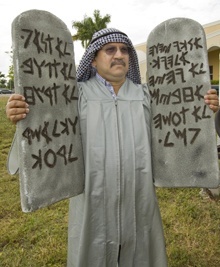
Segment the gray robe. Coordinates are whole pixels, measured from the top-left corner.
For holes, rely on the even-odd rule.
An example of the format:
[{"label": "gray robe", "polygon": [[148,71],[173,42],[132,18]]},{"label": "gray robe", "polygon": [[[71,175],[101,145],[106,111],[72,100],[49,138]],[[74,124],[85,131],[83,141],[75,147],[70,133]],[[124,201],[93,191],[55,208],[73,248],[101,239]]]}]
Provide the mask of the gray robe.
[{"label": "gray robe", "polygon": [[161,220],[152,177],[150,139],[151,134],[150,129],[151,114],[150,109],[150,97],[147,87],[143,85],[135,85],[128,78],[119,91],[117,102],[113,99],[110,93],[102,83],[93,78],[86,82],[79,83],[79,112],[85,163],[85,192],[70,200],[68,244],[68,267],[166,267],[167,263],[164,238]]}]

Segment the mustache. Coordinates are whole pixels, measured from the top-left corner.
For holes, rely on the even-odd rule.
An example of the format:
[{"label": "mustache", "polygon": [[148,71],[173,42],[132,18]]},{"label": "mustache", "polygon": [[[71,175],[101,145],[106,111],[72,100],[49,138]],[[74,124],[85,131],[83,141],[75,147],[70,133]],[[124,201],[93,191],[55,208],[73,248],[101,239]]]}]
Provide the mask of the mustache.
[{"label": "mustache", "polygon": [[111,64],[110,66],[112,67],[116,65],[119,65],[126,66],[125,62],[121,59],[117,59],[119,60],[114,60]]}]

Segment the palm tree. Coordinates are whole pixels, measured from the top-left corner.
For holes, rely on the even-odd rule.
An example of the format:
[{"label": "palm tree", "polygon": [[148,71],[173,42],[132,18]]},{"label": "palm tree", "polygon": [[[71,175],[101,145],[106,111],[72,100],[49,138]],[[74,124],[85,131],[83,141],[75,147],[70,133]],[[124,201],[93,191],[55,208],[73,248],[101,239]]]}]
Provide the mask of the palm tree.
[{"label": "palm tree", "polygon": [[91,40],[93,35],[95,32],[107,27],[107,24],[110,23],[111,16],[107,14],[106,16],[102,17],[101,18],[100,12],[99,10],[95,10],[93,14],[94,18],[94,21],[91,17],[87,17],[85,14],[83,21],[73,21],[72,26],[74,28],[78,31],[77,32],[76,34],[72,36],[74,42],[75,41],[80,40],[83,47],[83,48],[87,48]]}]

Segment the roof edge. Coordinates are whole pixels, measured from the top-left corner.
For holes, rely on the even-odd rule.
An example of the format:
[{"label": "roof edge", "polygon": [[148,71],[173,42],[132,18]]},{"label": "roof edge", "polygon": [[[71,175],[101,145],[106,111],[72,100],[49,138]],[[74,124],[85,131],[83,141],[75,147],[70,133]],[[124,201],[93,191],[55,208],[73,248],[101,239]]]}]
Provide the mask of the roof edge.
[{"label": "roof edge", "polygon": [[220,20],[216,21],[202,25],[204,28],[213,26],[219,24],[220,24]]}]

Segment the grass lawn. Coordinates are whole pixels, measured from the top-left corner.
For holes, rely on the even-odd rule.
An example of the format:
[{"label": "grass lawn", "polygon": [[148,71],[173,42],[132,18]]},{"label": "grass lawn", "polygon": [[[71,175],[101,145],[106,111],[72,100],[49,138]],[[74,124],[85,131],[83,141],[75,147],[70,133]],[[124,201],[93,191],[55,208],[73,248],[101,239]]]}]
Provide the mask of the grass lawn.
[{"label": "grass lawn", "polygon": [[[11,176],[7,173],[6,166],[7,156],[13,136],[16,127],[8,121],[5,115],[5,106],[7,101],[7,97],[0,97],[0,230],[0,266],[5,267],[47,267],[51,266],[62,267],[66,266],[67,248],[68,200],[62,201],[51,206],[31,213],[23,213],[20,206],[19,183],[19,179],[17,175]],[[220,267],[220,200],[213,201],[208,198],[202,198],[199,194],[200,189],[165,189],[159,188],[157,193],[163,221],[169,262],[169,267]]]}]

